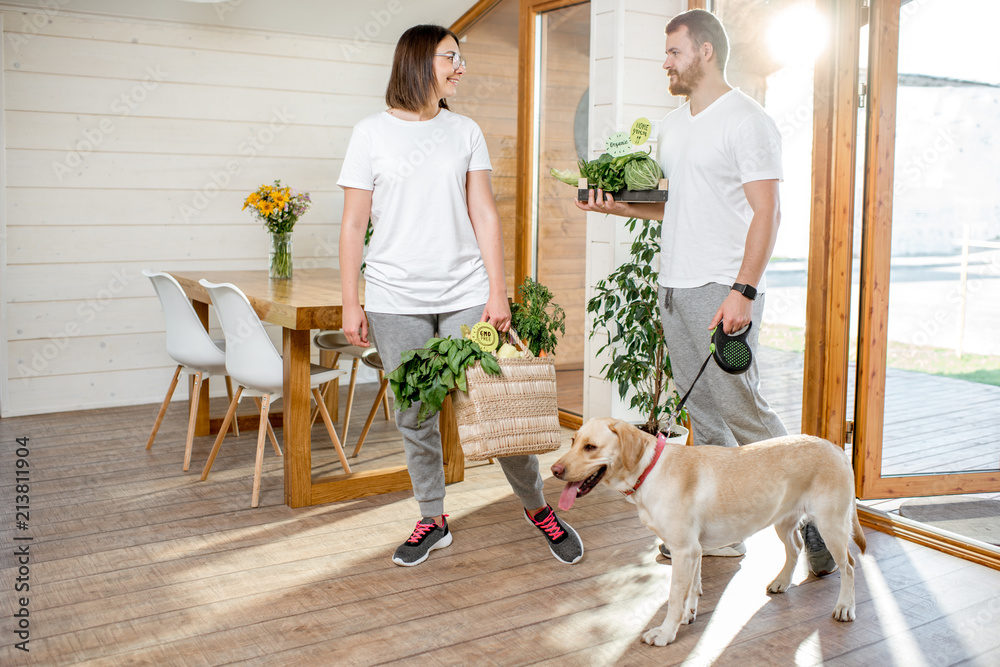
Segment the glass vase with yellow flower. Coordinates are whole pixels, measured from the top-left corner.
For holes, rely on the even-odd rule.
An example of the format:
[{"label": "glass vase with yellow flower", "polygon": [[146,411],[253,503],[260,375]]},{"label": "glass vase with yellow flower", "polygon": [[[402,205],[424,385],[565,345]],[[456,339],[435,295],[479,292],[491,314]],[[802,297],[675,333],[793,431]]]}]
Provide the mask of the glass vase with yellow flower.
[{"label": "glass vase with yellow flower", "polygon": [[243,211],[249,207],[253,216],[261,221],[270,236],[269,263],[269,278],[274,279],[288,279],[292,277],[292,231],[295,223],[311,206],[310,194],[297,192],[288,187],[282,187],[280,180],[276,180],[273,185],[263,185],[245,199]]}]

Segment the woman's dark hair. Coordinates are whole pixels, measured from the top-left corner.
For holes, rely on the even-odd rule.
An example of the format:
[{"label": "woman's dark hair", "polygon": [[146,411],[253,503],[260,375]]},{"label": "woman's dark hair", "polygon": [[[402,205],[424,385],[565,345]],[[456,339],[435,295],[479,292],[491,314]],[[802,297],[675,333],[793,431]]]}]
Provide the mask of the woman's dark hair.
[{"label": "woman's dark hair", "polygon": [[[434,57],[438,44],[449,35],[458,43],[458,37],[450,30],[438,25],[422,24],[408,29],[400,38],[395,49],[392,68],[385,98],[388,107],[416,111],[422,109],[434,94],[435,88]],[[437,106],[447,109],[447,103],[444,99],[440,99]]]}]

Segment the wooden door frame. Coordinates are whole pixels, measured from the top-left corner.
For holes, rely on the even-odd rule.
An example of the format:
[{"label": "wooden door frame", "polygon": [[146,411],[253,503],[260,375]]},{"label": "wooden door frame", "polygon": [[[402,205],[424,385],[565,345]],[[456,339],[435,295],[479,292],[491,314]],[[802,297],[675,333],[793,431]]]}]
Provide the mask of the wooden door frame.
[{"label": "wooden door frame", "polygon": [[848,437],[847,389],[850,337],[850,316],[855,187],[855,140],[857,133],[859,31],[861,23],[860,3],[837,0],[816,0],[815,6],[832,28],[830,47],[816,62],[814,73],[814,103],[812,181],[813,199],[810,220],[809,255],[807,266],[808,294],[813,296],[807,300],[801,430],[844,446]]},{"label": "wooden door frame", "polygon": [[536,39],[536,18],[539,14],[566,7],[583,4],[590,0],[521,0],[519,26],[518,83],[517,160],[514,284],[519,286],[525,277],[531,275],[536,267],[532,266],[532,237],[530,226],[532,215],[532,197],[537,186],[532,179],[532,158],[535,153],[532,110],[535,104],[534,88],[535,84],[534,47]]},{"label": "wooden door frame", "polygon": [[479,1],[451,25],[450,29],[456,34],[461,37],[477,22],[487,14],[494,7],[502,1],[500,0],[477,0]]},{"label": "wooden door frame", "polygon": [[[808,280],[807,321],[804,368],[802,432],[818,435],[843,445],[854,426],[853,448],[857,496],[863,498],[974,492],[997,480],[995,473],[983,473],[881,478],[881,442],[884,411],[889,265],[887,259],[891,236],[899,0],[874,1],[871,12],[856,2],[816,0],[816,7],[834,28],[830,49],[818,59],[815,71],[814,110],[813,183]],[[847,398],[854,201],[858,95],[858,60],[860,29],[866,20],[871,22],[867,90],[866,157],[864,219],[873,223],[866,225],[861,263],[861,294],[855,420],[847,418]],[[983,565],[1000,570],[1000,548],[861,505],[858,510],[861,524]]]},{"label": "wooden door frame", "polygon": [[882,451],[885,393],[889,290],[895,139],[899,16],[900,0],[882,0],[872,4],[868,72],[868,112],[863,214],[864,218],[860,273],[861,277],[854,447],[857,493],[860,498],[881,498],[985,492],[995,492],[1000,481],[1000,472],[984,472],[882,477]]},{"label": "wooden door frame", "polygon": [[[531,199],[536,184],[531,181],[531,159],[534,153],[534,139],[532,129],[532,110],[534,106],[534,75],[533,46],[536,38],[535,29],[535,17],[541,13],[584,3],[591,0],[520,0],[519,19],[517,126],[516,184],[515,207],[516,214],[514,246],[515,250],[513,279],[515,285],[519,285],[535,269],[531,264],[531,235],[529,227],[532,218]],[[480,0],[451,26],[451,30],[461,36],[502,0]]]}]

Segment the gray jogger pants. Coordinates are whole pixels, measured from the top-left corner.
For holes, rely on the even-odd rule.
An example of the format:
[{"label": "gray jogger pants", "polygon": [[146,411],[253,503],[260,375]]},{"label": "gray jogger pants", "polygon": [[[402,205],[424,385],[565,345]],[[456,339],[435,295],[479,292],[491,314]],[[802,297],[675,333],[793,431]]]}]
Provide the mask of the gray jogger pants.
[{"label": "gray jogger pants", "polygon": [[[413,404],[405,411],[395,411],[396,426],[402,434],[409,475],[422,517],[435,517],[444,513],[445,480],[441,439],[438,423],[439,413],[435,413],[418,426],[417,419],[420,404]],[[460,325],[465,324],[471,327],[480,320],[485,304],[468,309],[440,314],[405,314],[367,313],[370,339],[379,351],[386,373],[393,371],[401,362],[401,356],[404,351],[423,347],[433,336],[461,338]],[[542,507],[546,504],[537,458],[533,456],[510,456],[497,459],[515,493],[527,510]]]},{"label": "gray jogger pants", "polygon": [[[762,292],[754,302],[752,314],[753,325],[747,340],[753,352],[753,362],[745,373],[738,375],[727,374],[711,360],[685,403],[692,421],[694,445],[738,446],[788,434],[783,423],[760,393],[757,354],[760,325],[764,308],[764,296]],[[732,288],[716,282],[695,288],[659,288],[658,299],[675,385],[682,396],[687,392],[710,351],[711,335],[708,329],[710,321]]]}]

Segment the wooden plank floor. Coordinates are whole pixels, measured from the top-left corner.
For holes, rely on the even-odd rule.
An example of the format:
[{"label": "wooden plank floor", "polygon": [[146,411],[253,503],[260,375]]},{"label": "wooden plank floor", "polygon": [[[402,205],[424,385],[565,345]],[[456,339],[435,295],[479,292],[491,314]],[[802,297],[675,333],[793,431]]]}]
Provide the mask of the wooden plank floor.
[{"label": "wooden plank floor", "polygon": [[[538,532],[526,522],[498,466],[472,464],[464,482],[448,487],[447,508],[456,541],[417,568],[397,568],[388,559],[418,518],[409,492],[295,510],[282,505],[280,460],[268,449],[260,508],[249,509],[255,433],[227,442],[208,482],[197,478],[213,439],[197,438],[191,473],[180,472],[185,424],[182,404],[173,405],[151,453],[143,448],[156,405],[0,420],[3,548],[1,665],[128,664],[183,665],[256,664],[278,665],[422,663],[448,665],[622,665],[952,664],[997,665],[1000,658],[1000,573],[869,530],[869,554],[860,558],[857,582],[858,622],[842,625],[829,618],[840,586],[838,574],[821,581],[808,576],[801,562],[790,591],[770,598],[763,591],[782,564],[781,546],[771,530],[753,536],[742,559],[709,558],[703,563],[705,593],[696,623],[682,628],[677,644],[658,649],[640,644],[641,632],[663,621],[671,567],[656,555],[656,539],[639,523],[634,507],[602,486],[562,515],[580,531],[588,551],[580,563],[569,567],[553,560]],[[29,436],[31,522],[17,537],[30,536],[30,654],[14,649],[14,438]],[[399,443],[391,424],[379,420],[366,451],[386,457]],[[561,488],[545,470],[546,496],[555,505]],[[359,386],[359,406],[372,400],[374,385]],[[355,437],[367,410],[359,409],[352,427]],[[325,437],[319,426],[313,432],[318,446]],[[545,469],[558,456],[541,456]]]}]

